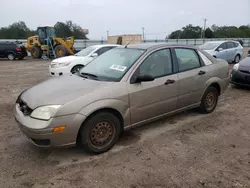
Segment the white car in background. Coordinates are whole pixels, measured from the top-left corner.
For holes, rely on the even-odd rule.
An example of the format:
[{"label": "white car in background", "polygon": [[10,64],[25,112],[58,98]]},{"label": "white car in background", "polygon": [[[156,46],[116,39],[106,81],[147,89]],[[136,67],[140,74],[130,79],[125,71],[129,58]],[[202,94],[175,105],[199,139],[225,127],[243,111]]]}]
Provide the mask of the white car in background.
[{"label": "white car in background", "polygon": [[70,56],[63,57],[55,59],[52,61],[49,67],[49,71],[51,76],[61,76],[66,74],[75,73],[80,70],[80,69],[86,65],[95,58],[100,55],[109,50],[118,46],[120,45],[110,44],[106,44],[104,45],[96,45],[90,46],[80,51],[74,55]]}]

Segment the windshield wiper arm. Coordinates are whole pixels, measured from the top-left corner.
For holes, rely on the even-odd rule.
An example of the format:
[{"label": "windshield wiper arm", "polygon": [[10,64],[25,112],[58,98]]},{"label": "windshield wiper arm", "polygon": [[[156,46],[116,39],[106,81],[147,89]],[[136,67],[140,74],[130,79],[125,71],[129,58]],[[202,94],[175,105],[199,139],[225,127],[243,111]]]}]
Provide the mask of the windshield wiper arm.
[{"label": "windshield wiper arm", "polygon": [[86,76],[96,78],[94,79],[99,80],[97,75],[89,73],[83,72],[79,73],[83,76]]}]

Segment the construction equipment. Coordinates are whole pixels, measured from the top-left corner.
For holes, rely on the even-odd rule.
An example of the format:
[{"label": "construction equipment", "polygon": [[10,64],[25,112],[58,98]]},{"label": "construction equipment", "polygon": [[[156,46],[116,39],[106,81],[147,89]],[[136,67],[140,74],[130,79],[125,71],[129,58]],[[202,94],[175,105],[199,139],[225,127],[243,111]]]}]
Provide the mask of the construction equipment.
[{"label": "construction equipment", "polygon": [[69,55],[74,55],[74,46],[73,48],[74,42],[74,37],[60,38],[56,37],[56,33],[54,28],[52,27],[46,26],[44,27],[38,27],[37,29],[38,35],[32,36],[27,39],[27,41],[26,48],[28,52],[30,52],[32,57],[35,58],[40,58],[44,55],[51,59],[52,59]]}]

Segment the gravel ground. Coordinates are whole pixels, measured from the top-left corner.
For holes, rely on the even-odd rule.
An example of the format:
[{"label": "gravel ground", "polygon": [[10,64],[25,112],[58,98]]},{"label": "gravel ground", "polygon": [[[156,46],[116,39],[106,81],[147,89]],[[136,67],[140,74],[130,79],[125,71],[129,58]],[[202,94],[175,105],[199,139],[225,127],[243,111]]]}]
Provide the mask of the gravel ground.
[{"label": "gravel ground", "polygon": [[250,187],[250,128],[249,124],[250,94],[250,89],[230,87],[221,97],[217,108],[212,114],[202,115],[193,110],[184,112],[176,115],[126,132],[116,146],[107,153],[96,156],[91,156],[76,148],[43,150],[31,145],[17,127],[12,114],[12,110],[15,99],[22,90],[48,78],[48,62],[43,60],[28,60],[11,62],[0,60],[0,147],[0,188],[27,187],[41,188],[46,187],[80,187],[84,188],[95,187],[109,188],[114,187],[120,188],[124,187],[128,188],[177,187]]}]

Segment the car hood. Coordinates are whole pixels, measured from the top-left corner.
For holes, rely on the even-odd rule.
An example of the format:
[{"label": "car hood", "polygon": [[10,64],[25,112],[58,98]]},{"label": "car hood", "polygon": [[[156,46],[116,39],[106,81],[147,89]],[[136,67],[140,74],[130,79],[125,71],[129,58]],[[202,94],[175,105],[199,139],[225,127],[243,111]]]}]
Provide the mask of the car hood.
[{"label": "car hood", "polygon": [[239,62],[239,69],[241,70],[250,71],[250,57],[247,57],[245,58]]},{"label": "car hood", "polygon": [[86,65],[91,61],[94,59],[90,57],[85,57],[83,58],[78,58],[71,61],[71,64],[74,65],[80,64],[85,66]]},{"label": "car hood", "polygon": [[62,105],[73,100],[86,94],[88,94],[94,91],[95,90],[100,89],[113,83],[114,82],[104,82],[93,80],[87,79],[74,75],[67,75],[69,76],[58,77],[52,78],[41,83],[25,91],[21,96],[21,100],[22,100],[32,109],[34,109],[39,106],[49,105],[56,104]]},{"label": "car hood", "polygon": [[86,58],[85,56],[76,56],[72,55],[74,56],[69,56],[58,58],[53,60],[52,63],[59,63],[70,62],[74,60],[79,60],[77,59],[82,60]]},{"label": "car hood", "polygon": [[214,50],[203,50],[206,52],[210,54],[211,55],[212,55],[214,54]]}]

